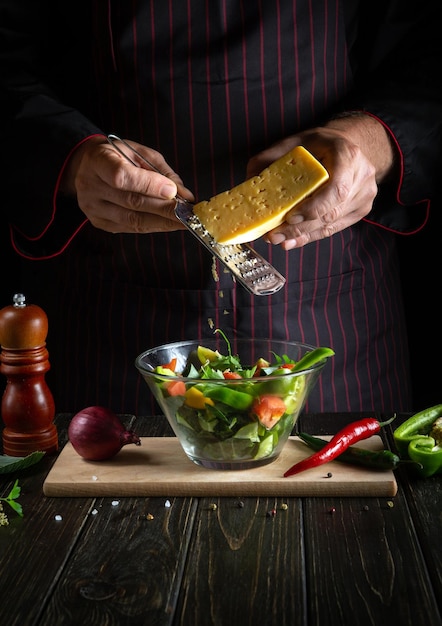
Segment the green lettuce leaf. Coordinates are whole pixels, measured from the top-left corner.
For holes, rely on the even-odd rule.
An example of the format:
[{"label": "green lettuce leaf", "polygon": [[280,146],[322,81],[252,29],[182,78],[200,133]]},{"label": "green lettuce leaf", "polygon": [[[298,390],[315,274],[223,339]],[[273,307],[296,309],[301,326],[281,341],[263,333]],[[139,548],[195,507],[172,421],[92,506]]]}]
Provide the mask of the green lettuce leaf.
[{"label": "green lettuce leaf", "polygon": [[43,451],[35,451],[25,457],[16,457],[5,455],[0,455],[0,474],[11,473],[20,470],[25,469],[33,465],[41,460],[46,453]]}]

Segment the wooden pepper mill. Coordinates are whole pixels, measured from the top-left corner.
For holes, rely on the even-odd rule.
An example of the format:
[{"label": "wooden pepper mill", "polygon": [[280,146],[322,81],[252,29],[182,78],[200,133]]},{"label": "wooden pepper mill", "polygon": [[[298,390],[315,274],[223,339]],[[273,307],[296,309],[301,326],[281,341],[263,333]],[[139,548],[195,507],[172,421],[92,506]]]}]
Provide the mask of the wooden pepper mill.
[{"label": "wooden pepper mill", "polygon": [[48,320],[45,312],[36,305],[27,305],[23,294],[14,294],[13,304],[0,310],[0,343],[2,350],[0,354],[0,372],[6,376],[7,381],[1,404],[1,414],[5,427],[2,434],[4,454],[19,457],[25,456],[37,450],[52,453],[58,451],[58,439],[56,427],[53,423],[55,415],[55,408],[53,396],[45,380],[45,374],[50,368],[46,346],[46,339],[48,331]]}]

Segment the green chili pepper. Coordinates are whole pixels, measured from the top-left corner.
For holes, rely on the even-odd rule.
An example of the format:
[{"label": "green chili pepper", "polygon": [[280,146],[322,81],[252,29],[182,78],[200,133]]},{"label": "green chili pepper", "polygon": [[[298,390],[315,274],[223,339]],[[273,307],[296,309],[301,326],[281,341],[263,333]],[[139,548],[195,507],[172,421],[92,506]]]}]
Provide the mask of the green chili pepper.
[{"label": "green chili pepper", "polygon": [[244,410],[250,407],[253,402],[254,398],[253,396],[247,393],[235,390],[226,386],[216,385],[205,388],[204,395],[208,398],[221,402],[233,408],[240,410]]},{"label": "green chili pepper", "polygon": [[432,428],[437,419],[442,416],[442,403],[424,410],[414,415],[407,420],[396,429],[393,434],[395,443],[400,456],[411,459],[420,465],[417,471],[422,477],[427,477],[437,473],[442,473],[442,448],[431,434]]},{"label": "green chili pepper", "polygon": [[322,361],[332,356],[335,354],[333,350],[327,347],[319,347],[307,353],[296,363],[291,371],[293,372],[300,371],[308,369],[317,363]]},{"label": "green chili pepper", "polygon": [[[351,446],[341,453],[335,460],[341,462],[349,464],[358,465],[378,470],[395,470],[400,464],[410,462],[408,461],[402,461],[399,456],[390,451],[385,449],[378,451],[374,451],[359,447]],[[299,433],[298,437],[305,442],[308,446],[314,450],[320,450],[327,445],[329,441],[304,433]]]}]

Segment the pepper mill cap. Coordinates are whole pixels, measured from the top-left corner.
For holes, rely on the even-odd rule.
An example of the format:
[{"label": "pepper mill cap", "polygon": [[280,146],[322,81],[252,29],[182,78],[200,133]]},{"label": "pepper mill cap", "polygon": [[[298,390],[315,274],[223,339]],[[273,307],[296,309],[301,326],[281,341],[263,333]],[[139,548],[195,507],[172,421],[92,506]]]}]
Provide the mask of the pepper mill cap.
[{"label": "pepper mill cap", "polygon": [[0,310],[0,344],[2,348],[9,350],[18,350],[38,348],[45,345],[48,329],[48,319],[46,314],[43,309],[36,305],[32,304],[26,304],[26,297],[21,292],[13,295],[13,304],[5,307]]},{"label": "pepper mill cap", "polygon": [[23,307],[26,306],[26,298],[24,294],[20,293],[16,293],[13,297],[13,306],[19,307]]}]

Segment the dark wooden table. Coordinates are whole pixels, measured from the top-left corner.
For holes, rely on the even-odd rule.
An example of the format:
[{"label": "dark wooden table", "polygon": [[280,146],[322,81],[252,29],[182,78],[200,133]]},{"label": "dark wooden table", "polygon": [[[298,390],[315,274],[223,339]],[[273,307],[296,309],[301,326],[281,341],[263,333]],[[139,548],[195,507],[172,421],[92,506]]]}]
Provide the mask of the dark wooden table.
[{"label": "dark wooden table", "polygon": [[[4,625],[38,626],[187,625],[359,626],[363,625],[436,626],[442,625],[442,476],[417,480],[404,466],[397,470],[398,492],[394,498],[339,497],[241,498],[217,498],[173,497],[168,500],[163,497],[97,498],[51,498],[43,495],[42,484],[56,458],[45,457],[39,464],[15,474],[0,475],[0,496],[5,497],[18,477],[24,517],[20,518],[5,505],[10,524],[0,527],[0,616]],[[299,428],[317,434],[331,433],[365,414],[302,416]],[[171,436],[165,418],[123,416],[123,420],[143,436]],[[67,440],[66,429],[71,416],[63,414],[56,417],[61,449]],[[385,428],[385,445],[392,446],[392,427]]]}]

